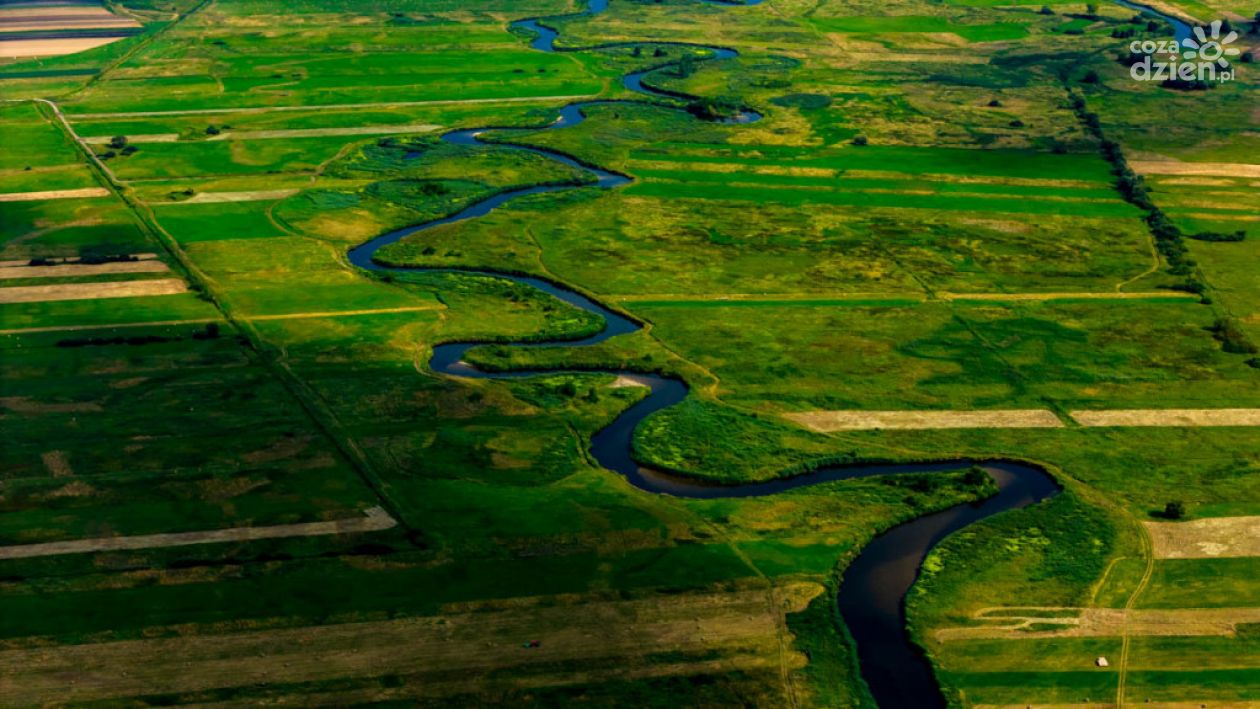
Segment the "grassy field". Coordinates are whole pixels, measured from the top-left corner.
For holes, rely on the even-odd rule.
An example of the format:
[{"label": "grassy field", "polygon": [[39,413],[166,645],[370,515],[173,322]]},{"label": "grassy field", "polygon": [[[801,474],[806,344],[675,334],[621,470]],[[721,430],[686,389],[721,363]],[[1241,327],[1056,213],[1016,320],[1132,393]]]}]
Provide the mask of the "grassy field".
[{"label": "grassy field", "polygon": [[[1072,410],[1260,407],[1260,334],[1254,65],[1240,63],[1236,81],[1193,92],[1133,81],[1115,56],[1166,31],[1113,4],[898,0],[885,4],[772,0],[747,8],[687,0],[614,0],[601,15],[549,19],[567,52],[539,53],[510,21],[579,11],[579,0],[298,0],[122,0],[146,31],[83,54],[0,65],[0,259],[23,271],[2,289],[54,285],[44,300],[0,303],[0,545],[351,519],[378,505],[400,524],[384,531],[0,560],[0,655],[29,670],[0,689],[0,703],[592,704],[622,706],[870,706],[833,598],[844,569],[872,537],[894,524],[987,494],[962,473],[839,482],[766,498],[691,500],[644,494],[590,460],[588,438],[645,394],[588,370],[619,368],[676,374],[692,387],[686,402],[650,417],[634,435],[640,462],[725,483],[764,480],[838,461],[1006,457],[1043,463],[1066,488],[1054,501],[986,520],[946,539],[930,556],[908,602],[912,636],[927,650],[951,705],[1178,702],[1223,706],[1260,700],[1260,649],[1254,627],[1181,622],[1182,635],[1133,630],[1122,615],[1260,608],[1257,558],[1154,558],[1141,526],[1176,501],[1189,519],[1260,515],[1260,432],[1250,427],[1079,427]],[[541,183],[575,188],[517,199],[483,217],[410,236],[381,252],[391,263],[522,272],[568,284],[645,322],[644,330],[585,349],[480,347],[465,358],[480,366],[587,370],[504,381],[454,379],[428,368],[437,343],[578,337],[599,327],[590,315],[506,280],[457,272],[372,275],[349,266],[345,251],[382,233],[448,215],[498,192]],[[783,416],[806,411],[1047,409],[1061,428],[812,432]],[[444,130],[488,126],[485,138],[546,147],[631,177],[628,187],[600,191],[589,172],[499,145],[456,146],[437,139]],[[70,300],[54,287],[183,278],[187,293]],[[1205,20],[1229,15],[1250,48],[1245,6],[1208,1],[1168,3]],[[575,128],[539,131],[576,97],[603,97]],[[748,125],[698,120],[696,114],[744,106],[764,116]],[[678,98],[643,98],[620,83],[633,70]],[[161,268],[76,273],[75,267],[143,257]],[[716,62],[675,42],[729,45],[739,57]],[[1116,180],[1121,161],[1141,176],[1145,203]],[[41,277],[46,261],[67,262],[67,275]],[[103,187],[98,196],[28,195]],[[73,696],[58,683],[79,672]]]}]

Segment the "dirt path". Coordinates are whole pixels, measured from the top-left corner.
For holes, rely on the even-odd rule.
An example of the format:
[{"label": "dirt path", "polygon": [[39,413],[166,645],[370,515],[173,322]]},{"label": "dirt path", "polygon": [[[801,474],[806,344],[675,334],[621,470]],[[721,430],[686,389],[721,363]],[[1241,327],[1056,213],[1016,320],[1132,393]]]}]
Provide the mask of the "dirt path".
[{"label": "dirt path", "polygon": [[6,560],[71,554],[184,546],[213,543],[250,541],[254,540],[370,532],[392,528],[398,523],[380,507],[372,507],[361,517],[341,520],[256,527],[240,527],[205,531],[98,538],[0,547],[0,560]]}]

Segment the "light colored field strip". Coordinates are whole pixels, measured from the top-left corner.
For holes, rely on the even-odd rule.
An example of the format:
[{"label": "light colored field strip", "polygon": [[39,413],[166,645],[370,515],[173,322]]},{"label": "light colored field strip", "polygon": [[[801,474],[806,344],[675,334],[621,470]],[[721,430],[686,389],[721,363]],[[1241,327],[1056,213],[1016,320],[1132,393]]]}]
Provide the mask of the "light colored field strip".
[{"label": "light colored field strip", "polygon": [[430,305],[408,306],[392,308],[318,312],[310,312],[286,314],[248,315],[241,318],[250,321],[262,321],[342,317],[427,311],[441,310],[445,307],[438,302]]},{"label": "light colored field strip", "polygon": [[294,537],[317,536],[377,531],[394,527],[398,523],[380,507],[372,507],[361,517],[330,521],[256,527],[240,527],[212,530],[176,533],[112,537],[0,547],[0,559],[6,560],[71,554],[172,547],[225,542],[235,542]]},{"label": "light colored field strip", "polygon": [[1142,299],[1185,299],[1197,301],[1201,297],[1192,293],[1177,291],[1147,291],[1143,292],[1059,292],[1037,293],[966,293],[958,294],[940,291],[939,296],[946,300],[1021,301],[1047,301],[1063,299],[1088,299],[1111,300]]},{"label": "light colored field strip", "polygon": [[852,292],[830,293],[740,293],[686,294],[651,293],[614,296],[610,299],[618,302],[629,303],[647,301],[672,301],[681,303],[694,302],[746,301],[757,302],[799,301],[816,300],[822,301],[835,300],[924,300],[923,294],[916,292]]},{"label": "light colored field strip", "polygon": [[[908,300],[927,301],[921,293],[855,292],[839,293],[765,293],[675,294],[636,294],[616,296],[611,299],[621,303],[668,301],[680,303],[733,301],[740,302],[841,301],[886,300],[899,301]],[[1197,301],[1200,297],[1190,293],[1175,291],[1143,291],[1139,292],[1057,292],[1035,293],[957,293],[941,292],[937,294],[942,300],[976,301],[1049,301],[1065,299],[1128,300],[1155,299],[1183,299]]]},{"label": "light colored field strip", "polygon": [[[813,430],[824,432],[852,430],[902,429],[1003,428],[1050,428],[1064,425],[1050,410],[1033,409],[1029,410],[950,410],[946,411],[916,410],[877,411],[873,410],[842,410],[787,413],[784,417]],[[1149,426],[1168,427],[1260,426],[1260,409],[1138,409],[1131,410],[1072,411],[1070,415],[1077,423],[1087,427]]]},{"label": "light colored field strip", "polygon": [[60,6],[23,4],[9,4],[0,7],[0,27],[8,31],[38,31],[62,29],[87,29],[129,27],[138,27],[141,25],[131,18],[113,14],[103,6],[83,5]]},{"label": "light colored field strip", "polygon": [[13,193],[0,193],[0,202],[43,201],[49,200],[102,197],[109,196],[109,191],[104,188],[95,187],[70,190],[60,190]]},{"label": "light colored field strip", "polygon": [[21,286],[0,288],[0,304],[83,300],[170,295],[187,292],[187,284],[182,279],[172,278],[98,283],[76,283],[34,286]]},{"label": "light colored field strip", "polygon": [[134,112],[95,113],[67,114],[68,119],[75,120],[194,115],[244,114],[276,112],[343,110],[440,105],[514,103],[568,101],[593,97],[598,94],[576,95],[437,100],[402,102],[387,102],[298,106],[247,107]]},{"label": "light colored field strip", "polygon": [[1260,164],[1203,162],[1151,161],[1134,160],[1128,163],[1136,172],[1144,174],[1211,176],[1244,178],[1255,177],[1260,177]]},{"label": "light colored field strip", "polygon": [[[176,133],[167,133],[165,134],[143,134],[129,135],[125,136],[128,143],[141,144],[170,143],[177,142],[180,138],[180,134]],[[90,145],[105,145],[109,143],[114,136],[92,136],[81,138],[82,143]]]},{"label": "light colored field strip", "polygon": [[834,411],[818,411],[784,414],[785,418],[817,431],[824,432],[852,430],[901,429],[1013,428],[1058,428],[1064,425],[1052,411],[1041,409],[1025,410],[943,411],[860,411],[856,410]]},{"label": "light colored field strip", "polygon": [[119,37],[7,40],[0,41],[0,58],[31,58],[57,56],[81,52],[118,41],[125,38]]},{"label": "light colored field strip", "polygon": [[1143,522],[1152,539],[1155,558],[1166,559],[1234,557],[1260,557],[1260,516],[1240,516],[1210,518],[1181,522]]},{"label": "light colored field strip", "polygon": [[1260,622],[1260,608],[1245,607],[1241,608],[1175,609],[1156,609],[1064,608],[1062,616],[1047,616],[1044,612],[1020,617],[1017,609],[1009,609],[1011,614],[999,617],[978,615],[977,620],[1000,621],[1002,625],[943,628],[934,633],[942,643],[955,640],[994,639],[1014,640],[1053,637],[1118,637],[1125,633],[1134,636],[1234,636],[1238,625]]},{"label": "light colored field strip", "polygon": [[[228,140],[257,140],[325,137],[387,135],[411,134],[432,132],[443,127],[435,124],[411,124],[409,125],[297,129],[253,130],[225,132],[208,138],[204,141],[187,141],[191,143],[223,141]],[[166,133],[168,134],[142,134],[126,136],[130,144],[163,143],[179,142],[180,134]],[[82,138],[85,143],[93,145],[104,145],[110,142],[113,136],[92,136]]]},{"label": "light colored field strip", "polygon": [[[764,672],[779,668],[779,629],[785,612],[799,612],[819,589],[814,584],[797,584],[773,591],[747,590],[717,594],[682,594],[635,600],[597,601],[546,606],[518,598],[513,607],[449,608],[434,616],[211,634],[206,630],[167,637],[17,649],[0,652],[0,666],[14,668],[0,683],[0,705],[13,706],[77,703],[148,695],[194,693],[222,688],[295,684],[353,678],[378,678],[392,674],[431,673],[422,681],[408,683],[408,698],[458,696],[484,688],[485,677],[493,672],[517,688],[572,684],[574,673],[562,671],[566,662],[583,661],[583,681],[592,682],[737,671]],[[329,705],[353,705],[383,696],[376,683],[358,702],[341,693]],[[790,669],[803,667],[807,660],[800,652],[789,652],[785,660]],[[661,659],[659,652],[680,654],[677,659]],[[537,647],[521,647],[529,640],[538,640]]]},{"label": "light colored field strip", "polygon": [[[1256,702],[1225,700],[1215,700],[1205,699],[1197,700],[1168,702],[1152,701],[1144,701],[1139,705],[1144,709],[1256,709]],[[1039,709],[1100,709],[1100,707],[1115,706],[1114,704],[1086,703],[1041,703],[1031,705],[1025,701],[1013,704],[972,704],[973,709],[1027,709],[1031,706],[1035,706]],[[1137,704],[1130,700],[1129,704]]]},{"label": "light colored field strip", "polygon": [[39,278],[74,276],[88,276],[123,273],[157,273],[169,271],[165,263],[155,260],[138,260],[136,261],[123,261],[98,264],[86,264],[74,263],[43,266],[0,266],[0,279]]},{"label": "light colored field strip", "polygon": [[442,126],[431,124],[410,124],[408,125],[341,127],[298,129],[255,130],[226,132],[208,139],[212,141],[235,140],[254,140],[321,137],[387,135],[425,133],[439,130]]},{"label": "light colored field strip", "polygon": [[246,191],[228,192],[201,192],[189,199],[185,200],[179,204],[195,204],[218,203],[276,200],[283,199],[297,194],[300,190],[292,187],[292,189]]},{"label": "light colored field strip", "polygon": [[1260,408],[1222,408],[1218,409],[1150,409],[1071,411],[1069,416],[1081,425],[1088,427],[1110,427],[1133,426],[1166,427],[1260,426]]}]

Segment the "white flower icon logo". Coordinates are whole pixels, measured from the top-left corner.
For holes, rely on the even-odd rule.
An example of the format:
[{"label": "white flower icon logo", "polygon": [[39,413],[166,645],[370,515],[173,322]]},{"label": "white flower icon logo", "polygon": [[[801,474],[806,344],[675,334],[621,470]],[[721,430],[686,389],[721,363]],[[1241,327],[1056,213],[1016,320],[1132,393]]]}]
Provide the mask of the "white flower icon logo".
[{"label": "white flower icon logo", "polygon": [[1231,30],[1223,39],[1220,33],[1222,22],[1217,19],[1210,24],[1210,38],[1204,27],[1198,25],[1194,29],[1194,36],[1183,40],[1182,44],[1190,49],[1183,54],[1186,59],[1197,59],[1208,63],[1215,62],[1223,69],[1229,66],[1226,56],[1237,56],[1241,51],[1237,48],[1224,46],[1234,42],[1238,36],[1237,32]]}]

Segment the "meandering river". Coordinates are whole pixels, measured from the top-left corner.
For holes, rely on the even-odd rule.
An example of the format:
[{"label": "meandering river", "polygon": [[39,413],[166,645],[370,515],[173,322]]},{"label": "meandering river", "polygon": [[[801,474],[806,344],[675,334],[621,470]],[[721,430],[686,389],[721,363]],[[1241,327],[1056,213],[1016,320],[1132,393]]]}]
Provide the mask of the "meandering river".
[{"label": "meandering river", "polygon": [[[930,666],[906,631],[904,600],[929,550],[950,533],[999,512],[1025,507],[1056,494],[1060,488],[1044,470],[1022,462],[955,460],[906,465],[826,466],[805,474],[746,485],[719,485],[671,475],[639,464],[633,457],[632,438],[637,425],[651,414],[683,401],[690,391],[681,379],[642,372],[609,369],[603,373],[631,378],[648,388],[649,394],[592,437],[589,450],[601,466],[625,477],[632,485],[647,492],[690,498],[726,498],[764,496],[831,482],[886,475],[953,471],[974,464],[982,465],[996,482],[999,493],[977,504],[963,504],[893,527],[868,544],[845,572],[836,602],[856,645],[861,672],[879,706],[885,707],[943,707],[944,701]],[[403,272],[439,269],[387,266],[373,260],[380,248],[440,225],[475,219],[521,196],[591,187],[571,185],[533,186],[496,194],[451,216],[391,232],[352,249],[348,255],[352,264],[366,270]],[[537,278],[487,271],[465,270],[530,286],[603,319],[604,327],[599,333],[577,340],[514,343],[511,347],[584,347],[639,330],[643,325],[561,284]],[[434,372],[462,378],[505,379],[529,377],[563,370],[481,371],[464,362],[464,354],[481,342],[452,342],[435,346],[429,365]],[[591,0],[585,12],[565,17],[524,19],[512,25],[536,34],[530,46],[541,51],[581,51],[554,46],[559,33],[547,22],[605,11],[609,0]],[[597,188],[612,189],[630,183],[631,177],[578,162],[558,152],[496,141],[498,148],[528,151],[595,175]],[[546,130],[561,130],[585,121],[585,107],[607,101],[587,101],[566,104]],[[625,75],[624,87],[655,99],[680,97],[643,84],[643,71]],[[459,145],[481,145],[480,134],[490,128],[449,131],[441,139]],[[704,47],[711,62],[734,58],[738,52],[725,47]],[[755,111],[743,110],[730,120],[747,123],[761,118]],[[608,46],[674,44],[646,41]],[[741,5],[709,0],[740,12]]]}]

